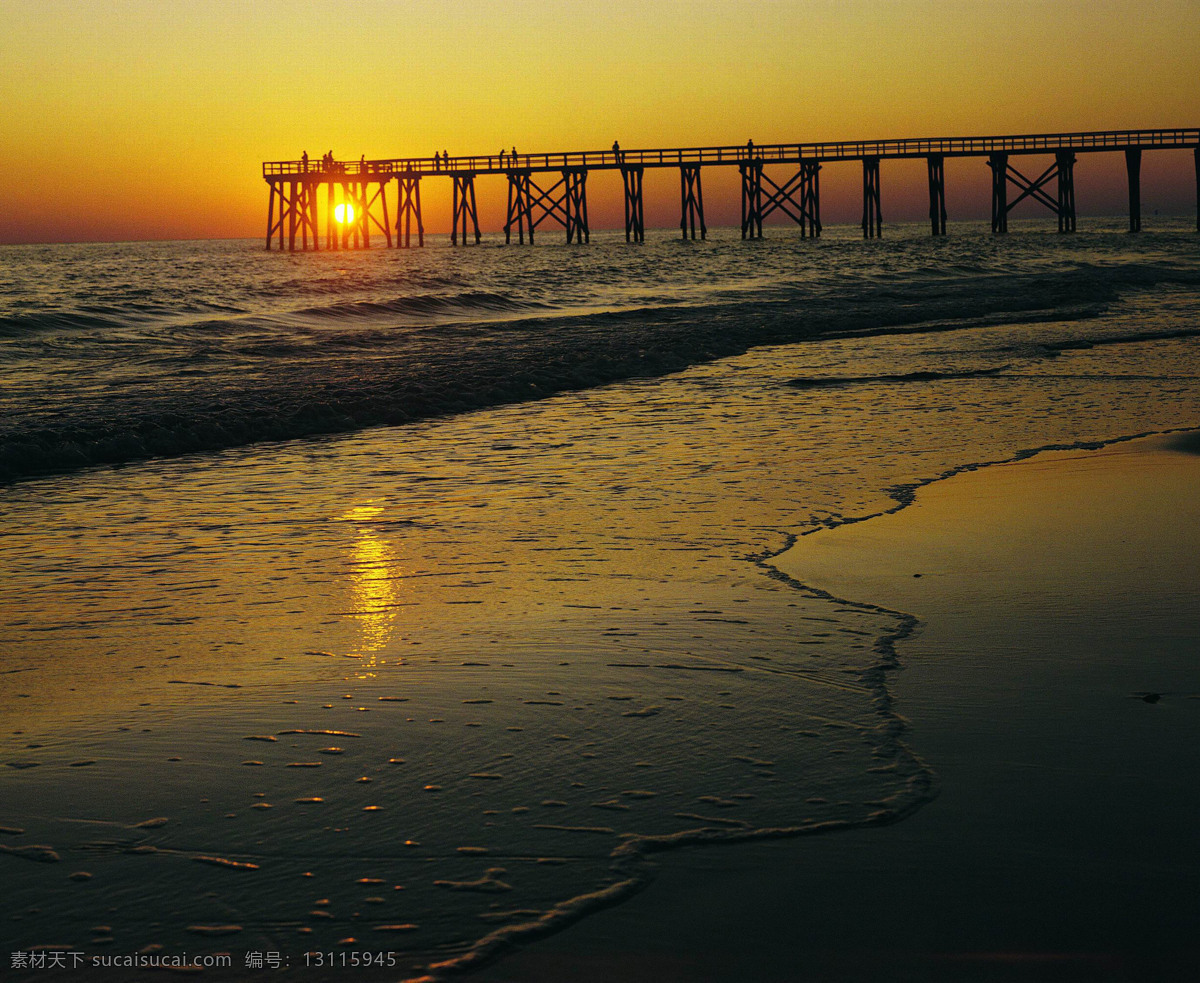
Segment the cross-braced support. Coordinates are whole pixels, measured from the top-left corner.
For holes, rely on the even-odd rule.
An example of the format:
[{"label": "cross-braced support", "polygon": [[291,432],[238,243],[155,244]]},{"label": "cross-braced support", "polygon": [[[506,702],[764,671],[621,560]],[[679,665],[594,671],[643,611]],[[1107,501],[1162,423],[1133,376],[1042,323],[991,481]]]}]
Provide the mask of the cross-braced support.
[{"label": "cross-braced support", "polygon": [[[1056,153],[1054,163],[1050,165],[1034,180],[1030,180],[1009,162],[1009,155],[1005,153],[990,154],[988,164],[993,174],[992,215],[992,230],[997,233],[1007,232],[1007,214],[1027,197],[1035,200],[1057,215],[1059,232],[1074,232],[1076,228],[1076,212],[1073,173],[1076,157],[1072,151]],[[1021,193],[1010,203],[1006,197],[1009,182],[1021,189]],[[1047,185],[1057,178],[1057,197],[1052,197],[1046,189]]]},{"label": "cross-braced support", "polygon": [[396,237],[397,247],[410,248],[413,228],[415,222],[419,247],[423,247],[423,222],[420,189],[420,175],[410,171],[398,176],[397,181],[398,191]]},{"label": "cross-braced support", "polygon": [[644,242],[643,166],[621,166],[624,191],[625,229],[626,241]]},{"label": "cross-braced support", "polygon": [[[319,249],[318,235],[317,194],[318,182],[304,177],[287,181],[270,181],[270,195],[266,241],[266,248],[270,250],[273,239],[278,235],[278,248],[282,251],[285,247],[285,229],[288,250],[295,252],[298,234],[302,250],[309,250],[309,235],[312,240],[311,249]],[[278,201],[278,216],[276,219],[276,205]]]},{"label": "cross-braced support", "polygon": [[[381,178],[372,180],[345,180],[327,183],[326,248],[369,248],[372,226],[383,234],[388,246],[392,246],[392,240],[386,191],[389,182]],[[347,205],[353,212],[352,218],[347,219],[344,211],[342,221],[337,220],[337,205]],[[340,226],[340,244],[338,230]]]},{"label": "cross-braced support", "polygon": [[762,238],[762,221],[764,216],[762,198],[763,165],[761,160],[752,159],[743,161],[738,165],[741,176],[741,236],[743,240],[748,239]]},{"label": "cross-braced support", "polygon": [[465,171],[453,173],[453,197],[452,244],[457,245],[460,227],[461,229],[462,242],[465,246],[468,241],[468,220],[473,231],[475,243],[481,242],[481,234],[478,222],[474,181],[476,172]]},{"label": "cross-braced support", "polygon": [[940,155],[930,155],[927,159],[931,230],[934,236],[945,235],[947,214],[945,199],[944,157]]},{"label": "cross-braced support", "polygon": [[863,157],[863,192],[864,208],[862,222],[863,237],[872,238],[882,235],[882,226],[879,169],[879,157]]},{"label": "cross-braced support", "polygon": [[699,239],[705,240],[707,231],[704,216],[700,165],[685,164],[680,166],[681,190],[681,214],[680,227],[683,240],[689,238],[695,239],[698,225],[700,233]]},{"label": "cross-braced support", "polygon": [[[339,204],[348,206],[353,215],[353,219],[340,221],[341,235],[340,249],[352,248],[359,249],[362,243],[364,203],[360,194],[360,185],[356,182],[343,181],[338,184],[340,195]],[[331,211],[327,216],[327,225],[333,225],[335,221],[335,211]],[[367,229],[369,245],[369,225]]]},{"label": "cross-braced support", "polygon": [[819,197],[819,180],[820,164],[816,161],[801,161],[800,170],[780,186],[763,170],[761,161],[752,161],[742,165],[742,202],[743,238],[762,237],[762,221],[776,211],[781,211],[800,226],[802,237],[820,235],[821,227]]},{"label": "cross-braced support", "polygon": [[524,231],[528,229],[530,244],[534,242],[535,229],[544,221],[550,219],[565,228],[568,243],[575,241],[582,243],[590,241],[590,232],[586,192],[587,167],[571,167],[562,169],[560,179],[548,189],[543,189],[532,179],[530,169],[509,170],[508,213],[505,228],[505,242],[511,242],[512,232],[515,226],[520,243],[524,243]]}]

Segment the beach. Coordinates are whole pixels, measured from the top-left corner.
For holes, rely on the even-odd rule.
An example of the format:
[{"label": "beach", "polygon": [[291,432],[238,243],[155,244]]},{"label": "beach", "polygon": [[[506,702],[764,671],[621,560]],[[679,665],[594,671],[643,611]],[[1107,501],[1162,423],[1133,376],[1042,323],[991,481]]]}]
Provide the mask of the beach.
[{"label": "beach", "polygon": [[[1200,695],[1195,686],[1195,482],[1200,472],[1193,441],[1160,438],[1085,452],[1056,452],[965,473],[920,489],[913,505],[891,515],[807,537],[771,562],[790,577],[811,586],[918,614],[922,628],[898,646],[901,668],[888,683],[896,708],[909,722],[906,737],[940,778],[938,797],[909,820],[884,829],[740,849],[737,859],[716,854],[669,858],[656,884],[640,897],[498,966],[483,977],[495,981],[579,978],[868,980],[885,975],[914,980],[1193,979],[1200,957],[1194,942],[1197,848],[1194,826]],[[719,940],[744,939],[735,956]]]},{"label": "beach", "polygon": [[[3,936],[11,952],[79,952],[93,972],[122,971],[109,957],[228,957],[208,975],[397,979],[478,971],[484,979],[680,978],[816,979],[911,965],[913,978],[1022,967],[1070,974],[1095,953],[1141,971],[1162,954],[1185,965],[1194,842],[1187,827],[1191,694],[1194,457],[1129,439],[1193,431],[1198,420],[1193,239],[1168,236],[1131,253],[1128,237],[935,243],[916,228],[877,254],[834,232],[818,246],[764,241],[754,262],[718,241],[684,254],[664,236],[641,261],[614,239],[580,255],[592,279],[546,282],[547,251],[454,253],[457,281],[397,254],[286,257],[212,246],[204,299],[225,270],[247,270],[220,319],[172,280],[169,318],[105,323],[9,314],[6,355],[28,392],[50,380],[24,416],[18,399],[0,443],[18,476],[3,487],[0,857],[10,895]],[[1035,857],[1062,892],[1036,891],[1012,856]],[[498,378],[511,351],[518,365],[498,390],[473,389],[480,364]],[[1159,556],[1162,579],[1110,577]],[[137,263],[168,261],[185,247],[153,247]],[[1148,825],[1154,834],[1114,843],[1113,832]],[[46,971],[13,965],[17,980]]]}]

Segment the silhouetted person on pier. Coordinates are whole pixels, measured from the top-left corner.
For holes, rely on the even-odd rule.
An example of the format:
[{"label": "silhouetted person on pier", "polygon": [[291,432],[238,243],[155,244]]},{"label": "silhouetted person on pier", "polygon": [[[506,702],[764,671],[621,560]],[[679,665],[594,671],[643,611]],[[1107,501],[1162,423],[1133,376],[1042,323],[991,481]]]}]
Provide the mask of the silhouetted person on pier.
[{"label": "silhouetted person on pier", "polygon": [[301,162],[302,164],[302,170],[306,172],[308,171],[308,155],[306,149],[302,154]]},{"label": "silhouetted person on pier", "polygon": [[517,163],[517,150],[514,144],[511,153],[511,157],[512,165],[515,167]]},{"label": "silhouetted person on pier", "polygon": [[748,139],[747,144],[748,157],[753,157],[754,151],[754,145],[752,139]]},{"label": "silhouetted person on pier", "polygon": [[612,148],[615,158],[618,163],[622,162],[623,158],[618,141],[614,140]]}]

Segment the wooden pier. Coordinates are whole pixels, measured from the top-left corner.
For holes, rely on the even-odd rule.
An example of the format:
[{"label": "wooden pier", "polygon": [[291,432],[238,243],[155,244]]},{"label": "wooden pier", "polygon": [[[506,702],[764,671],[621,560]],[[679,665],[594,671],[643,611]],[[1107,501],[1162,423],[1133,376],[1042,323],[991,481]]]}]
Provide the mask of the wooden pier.
[{"label": "wooden pier", "polygon": [[[373,232],[391,247],[422,246],[425,239],[421,200],[422,179],[452,180],[452,244],[481,242],[475,183],[478,176],[506,177],[508,200],[504,242],[533,243],[537,231],[546,223],[563,228],[567,243],[590,241],[586,179],[595,170],[619,171],[623,182],[626,241],[644,240],[643,176],[646,169],[678,168],[680,176],[680,231],[683,238],[707,238],[701,176],[705,167],[737,167],[741,176],[741,238],[761,238],[764,219],[778,211],[797,224],[803,237],[821,235],[819,174],[825,164],[860,161],[863,181],[862,234],[869,239],[883,234],[881,161],[924,158],[927,163],[931,233],[936,236],[946,233],[944,160],[956,157],[982,157],[992,172],[992,231],[1007,233],[1009,212],[1027,198],[1041,204],[1057,218],[1060,233],[1076,231],[1075,166],[1082,154],[1124,152],[1128,183],[1130,232],[1141,230],[1140,170],[1143,150],[1193,149],[1197,185],[1197,231],[1200,227],[1200,129],[1160,129],[1006,136],[735,146],[570,152],[340,161],[332,159],[265,162],[262,175],[269,186],[266,249],[320,249],[322,217],[320,203],[324,197],[324,249],[369,248]],[[1036,177],[1028,177],[1014,162],[1039,156],[1054,158]],[[395,208],[389,212],[390,186],[395,182]]]}]

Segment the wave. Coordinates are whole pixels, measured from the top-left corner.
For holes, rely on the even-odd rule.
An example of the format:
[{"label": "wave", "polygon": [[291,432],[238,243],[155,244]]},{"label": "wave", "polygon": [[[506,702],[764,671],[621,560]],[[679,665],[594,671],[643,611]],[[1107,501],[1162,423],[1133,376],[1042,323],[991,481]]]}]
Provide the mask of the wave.
[{"label": "wave", "polygon": [[[473,292],[314,308],[306,315],[339,323],[348,318],[365,319],[368,329],[357,336],[322,335],[306,339],[301,353],[283,332],[254,356],[249,345],[223,371],[199,372],[176,356],[174,372],[136,385],[98,387],[92,396],[81,389],[69,404],[39,414],[32,410],[0,425],[0,482],[100,465],[226,449],[249,444],[346,432],[536,399],[631,378],[659,376],[760,346],[886,333],[960,330],[1003,323],[1080,319],[1100,314],[1126,290],[1179,279],[1178,271],[1141,265],[1108,269],[1087,266],[1051,274],[925,278],[820,292],[792,288],[790,295],[754,304],[746,299],[575,314],[531,310],[516,316],[406,334],[385,329],[386,317],[415,309],[484,309],[513,314],[533,304],[500,294]],[[796,380],[798,386],[917,381],[921,373],[860,379]]]},{"label": "wave", "polygon": [[1010,366],[1000,366],[991,368],[954,372],[932,371],[919,371],[897,374],[883,374],[852,377],[848,376],[840,377],[835,376],[820,378],[799,378],[788,381],[788,385],[799,389],[824,388],[864,384],[885,383],[883,384],[934,381],[948,379],[971,378],[996,375],[1006,370]]},{"label": "wave", "polygon": [[[196,301],[182,302],[176,306],[133,300],[104,305],[87,305],[68,310],[42,310],[27,313],[15,312],[0,316],[0,337],[17,338],[49,332],[94,331],[123,331],[134,325],[169,322],[179,330],[203,330],[219,327],[235,333],[241,325],[282,327],[295,324],[331,322],[382,321],[398,317],[418,317],[489,316],[551,309],[546,304],[501,293],[474,290],[405,295],[382,301],[342,301],[296,309],[253,314],[242,306]],[[189,315],[222,315],[222,320],[187,322]]]},{"label": "wave", "polygon": [[459,293],[429,294],[399,297],[384,302],[370,301],[346,302],[308,308],[295,312],[298,317],[329,319],[377,318],[392,315],[409,315],[490,313],[542,309],[548,306],[529,300],[524,300],[498,293],[481,291],[470,291]]},{"label": "wave", "polygon": [[106,329],[118,330],[127,326],[129,322],[128,315],[114,312],[108,314],[82,310],[72,311],[51,311],[23,314],[19,313],[0,316],[0,337],[17,337],[40,332],[60,330],[83,330]]}]

